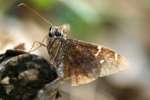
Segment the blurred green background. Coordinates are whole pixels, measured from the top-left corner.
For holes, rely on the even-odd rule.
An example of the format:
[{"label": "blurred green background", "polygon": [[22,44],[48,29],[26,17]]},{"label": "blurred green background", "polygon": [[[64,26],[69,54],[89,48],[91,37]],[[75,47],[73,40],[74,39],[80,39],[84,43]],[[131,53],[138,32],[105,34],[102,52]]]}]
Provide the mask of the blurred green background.
[{"label": "blurred green background", "polygon": [[[36,10],[44,17],[50,21],[54,25],[70,24],[71,29],[71,38],[75,38],[86,41],[91,42],[97,43],[113,49],[123,55],[128,59],[129,63],[129,69],[123,72],[118,73],[107,77],[101,78],[96,81],[89,84],[77,87],[71,87],[67,81],[61,88],[64,91],[61,100],[125,100],[150,100],[150,50],[150,0],[0,0],[0,53],[4,52],[6,49],[11,48],[20,43],[25,43],[27,49],[30,49],[33,41],[41,41],[46,34],[48,34],[49,28],[50,26],[42,20],[37,16],[32,13],[28,10],[22,7],[17,7],[18,4],[23,2],[27,4]],[[37,51],[39,54],[44,55],[42,50]]]}]

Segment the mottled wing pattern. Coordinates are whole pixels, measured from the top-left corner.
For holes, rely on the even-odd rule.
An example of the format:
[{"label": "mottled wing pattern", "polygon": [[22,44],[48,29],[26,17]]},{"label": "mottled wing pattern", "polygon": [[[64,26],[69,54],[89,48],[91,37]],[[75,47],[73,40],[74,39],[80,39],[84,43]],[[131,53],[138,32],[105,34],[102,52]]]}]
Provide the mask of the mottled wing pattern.
[{"label": "mottled wing pattern", "polygon": [[88,83],[98,78],[98,77],[102,77],[122,70],[126,68],[126,63],[125,58],[121,56],[115,52],[110,49],[96,45],[95,45],[88,43],[82,42],[77,40],[67,39],[65,44],[64,51],[64,77],[69,78],[71,79],[73,87],[74,86],[75,86]]}]

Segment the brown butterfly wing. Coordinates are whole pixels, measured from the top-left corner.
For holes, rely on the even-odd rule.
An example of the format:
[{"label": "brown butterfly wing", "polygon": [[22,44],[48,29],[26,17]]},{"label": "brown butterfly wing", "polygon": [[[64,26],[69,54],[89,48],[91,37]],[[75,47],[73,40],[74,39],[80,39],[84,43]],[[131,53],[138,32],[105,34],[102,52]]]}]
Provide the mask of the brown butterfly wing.
[{"label": "brown butterfly wing", "polygon": [[98,78],[99,77],[106,76],[124,69],[125,68],[124,66],[126,63],[125,58],[121,56],[113,51],[107,48],[92,44],[83,42],[77,40],[67,39],[65,44],[66,44],[64,49],[64,77],[69,78],[71,79],[73,87],[74,86],[75,86],[88,83]]}]

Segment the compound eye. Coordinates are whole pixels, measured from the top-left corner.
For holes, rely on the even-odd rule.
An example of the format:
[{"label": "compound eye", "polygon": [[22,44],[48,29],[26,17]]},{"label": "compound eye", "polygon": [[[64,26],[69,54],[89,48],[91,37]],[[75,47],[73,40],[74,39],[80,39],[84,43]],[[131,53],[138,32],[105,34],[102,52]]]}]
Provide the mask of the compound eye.
[{"label": "compound eye", "polygon": [[53,37],[53,36],[51,32],[52,27],[50,27],[49,30],[49,37]]},{"label": "compound eye", "polygon": [[58,31],[56,31],[55,34],[55,36],[61,36],[61,33]]},{"label": "compound eye", "polygon": [[49,29],[50,32],[52,28],[52,25]]},{"label": "compound eye", "polygon": [[53,37],[54,36],[50,33],[52,32],[49,32],[49,37]]}]

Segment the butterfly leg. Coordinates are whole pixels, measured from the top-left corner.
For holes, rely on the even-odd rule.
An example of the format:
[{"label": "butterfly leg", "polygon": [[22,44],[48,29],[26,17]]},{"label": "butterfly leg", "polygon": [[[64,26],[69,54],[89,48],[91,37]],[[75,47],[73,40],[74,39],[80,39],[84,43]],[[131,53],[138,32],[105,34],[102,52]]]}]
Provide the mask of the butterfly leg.
[{"label": "butterfly leg", "polygon": [[58,44],[57,48],[56,46],[56,51],[52,60],[55,61],[57,56],[60,51],[62,44],[61,42],[60,44]]},{"label": "butterfly leg", "polygon": [[[47,35],[43,37],[45,38],[42,39],[42,42],[36,41],[34,41],[30,50],[28,51],[31,52],[32,52],[36,50],[42,46],[46,47],[46,45],[44,43],[47,37]],[[39,46],[34,49],[32,48],[34,47],[36,43],[41,45],[39,45]]]},{"label": "butterfly leg", "polygon": [[53,55],[52,54],[53,46],[56,40],[54,39],[50,44],[49,43],[47,47],[49,56],[50,62],[51,60]]},{"label": "butterfly leg", "polygon": [[54,48],[52,48],[56,40],[55,38],[54,40],[51,40],[53,41],[49,44],[47,46],[48,52],[50,56],[51,54],[51,53],[53,49]]},{"label": "butterfly leg", "polygon": [[51,64],[56,64],[54,63],[56,59],[58,54],[59,54],[62,44],[60,41],[56,41],[57,39],[53,41],[56,43],[52,43],[52,45],[48,47],[50,48],[49,51],[49,55],[50,57],[49,56]]},{"label": "butterfly leg", "polygon": [[[34,41],[30,50],[28,51],[31,52],[32,52],[36,50],[42,46],[47,47],[44,43],[38,41]],[[40,45],[39,46],[35,48],[34,48],[36,43]]]}]

